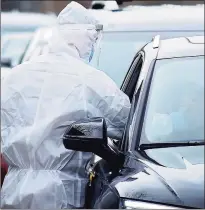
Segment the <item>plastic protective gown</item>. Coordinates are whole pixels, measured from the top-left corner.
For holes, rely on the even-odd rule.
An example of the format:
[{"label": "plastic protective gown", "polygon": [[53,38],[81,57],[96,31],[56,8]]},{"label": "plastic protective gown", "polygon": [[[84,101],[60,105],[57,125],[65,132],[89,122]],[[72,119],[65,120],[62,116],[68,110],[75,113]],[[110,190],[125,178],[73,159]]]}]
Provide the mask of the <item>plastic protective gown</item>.
[{"label": "plastic protective gown", "polygon": [[50,52],[36,58],[13,69],[11,73],[2,83],[1,100],[1,117],[2,151],[4,157],[9,165],[9,170],[4,182],[1,194],[1,207],[6,208],[29,209],[49,209],[76,208],[84,206],[85,192],[85,188],[88,181],[87,175],[85,171],[85,167],[92,154],[67,150],[63,147],[62,136],[70,124],[76,121],[93,117],[105,117],[108,127],[108,135],[113,138],[120,139],[126,122],[127,121],[130,104],[128,97],[120,91],[112,80],[102,72],[86,64],[88,61],[93,47],[98,37],[95,27],[96,21],[91,17],[86,9],[77,3],[73,2],[66,7],[58,16],[58,24],[55,28],[50,43]]}]

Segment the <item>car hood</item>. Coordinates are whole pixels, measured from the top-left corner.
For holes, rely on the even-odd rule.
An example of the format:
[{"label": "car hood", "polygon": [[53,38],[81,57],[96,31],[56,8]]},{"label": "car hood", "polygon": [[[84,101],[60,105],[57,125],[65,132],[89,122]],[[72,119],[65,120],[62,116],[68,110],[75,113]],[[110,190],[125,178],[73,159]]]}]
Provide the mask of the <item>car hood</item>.
[{"label": "car hood", "polygon": [[[145,152],[146,159],[135,156],[126,158],[125,164],[120,177],[113,182],[120,196],[124,198],[163,203],[167,205],[182,206],[192,208],[205,208],[204,199],[204,146],[197,147],[156,149],[154,149]],[[196,152],[197,158],[192,155]],[[181,151],[185,151],[183,155]],[[160,165],[156,164],[160,162]]]}]

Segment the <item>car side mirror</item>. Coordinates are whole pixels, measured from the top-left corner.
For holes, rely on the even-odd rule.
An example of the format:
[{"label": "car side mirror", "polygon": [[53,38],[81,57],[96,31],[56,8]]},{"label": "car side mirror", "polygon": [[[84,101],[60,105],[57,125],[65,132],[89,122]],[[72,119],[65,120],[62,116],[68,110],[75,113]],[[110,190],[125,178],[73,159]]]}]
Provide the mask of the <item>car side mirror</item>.
[{"label": "car side mirror", "polygon": [[7,57],[3,57],[2,59],[1,57],[1,65],[5,67],[11,68],[12,66],[12,60],[11,59]]},{"label": "car side mirror", "polygon": [[113,148],[114,147],[109,146],[108,142],[107,133],[107,128],[106,123],[104,118],[90,118],[92,119],[83,120],[76,122],[69,126],[69,127],[64,134],[63,139],[63,143],[66,149],[84,152],[90,152],[95,154],[107,161],[111,164],[115,164],[120,163],[121,157],[121,156],[118,150]]}]

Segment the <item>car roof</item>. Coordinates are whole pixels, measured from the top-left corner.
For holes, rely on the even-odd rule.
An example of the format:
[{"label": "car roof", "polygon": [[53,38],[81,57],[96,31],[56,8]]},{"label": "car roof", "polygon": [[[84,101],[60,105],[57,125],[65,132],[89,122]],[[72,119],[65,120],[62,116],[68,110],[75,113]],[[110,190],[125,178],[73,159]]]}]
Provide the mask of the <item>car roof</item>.
[{"label": "car roof", "polygon": [[[182,31],[182,30],[187,31],[204,31],[204,5],[200,5],[198,6],[153,6],[141,7],[133,11],[123,11],[115,13],[108,11],[91,11],[98,20],[104,24],[104,32],[121,31],[165,31],[169,30]],[[189,15],[193,13],[195,15]]]},{"label": "car roof", "polygon": [[[159,48],[158,55],[157,59],[161,59],[177,57],[197,56],[204,55],[204,36],[194,36],[190,37],[184,37],[168,39],[164,40],[160,40],[159,44]],[[152,43],[149,44],[153,44],[153,41]]]}]

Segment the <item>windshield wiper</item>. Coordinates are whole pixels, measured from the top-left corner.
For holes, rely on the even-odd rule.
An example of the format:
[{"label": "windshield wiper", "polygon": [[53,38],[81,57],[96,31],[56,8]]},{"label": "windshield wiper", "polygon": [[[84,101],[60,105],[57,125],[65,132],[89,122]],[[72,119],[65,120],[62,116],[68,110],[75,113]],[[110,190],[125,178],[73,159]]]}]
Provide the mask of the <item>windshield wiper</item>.
[{"label": "windshield wiper", "polygon": [[201,141],[195,141],[179,142],[174,142],[158,143],[142,144],[141,144],[139,148],[141,149],[139,150],[144,150],[158,148],[162,148],[177,147],[195,146],[205,145],[205,141],[203,140],[199,140]]}]

